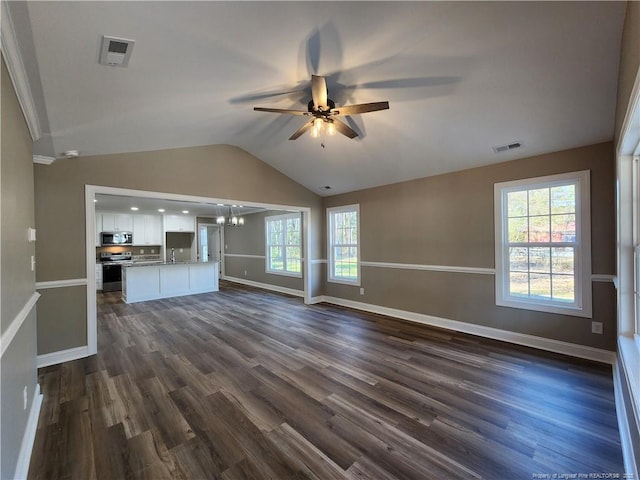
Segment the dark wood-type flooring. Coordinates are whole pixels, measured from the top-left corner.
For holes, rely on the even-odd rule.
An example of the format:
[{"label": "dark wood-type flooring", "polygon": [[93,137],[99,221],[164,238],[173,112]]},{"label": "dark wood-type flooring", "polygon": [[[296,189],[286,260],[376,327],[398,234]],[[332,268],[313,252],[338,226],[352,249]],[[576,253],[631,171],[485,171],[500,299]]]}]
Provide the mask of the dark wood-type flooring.
[{"label": "dark wood-type flooring", "polygon": [[44,396],[28,479],[269,479],[532,479],[537,474],[622,473],[623,468],[613,395],[611,367],[328,305],[305,306],[301,299],[221,282],[221,292],[127,305],[118,302],[114,295],[99,296],[99,355],[42,369],[38,373]]}]

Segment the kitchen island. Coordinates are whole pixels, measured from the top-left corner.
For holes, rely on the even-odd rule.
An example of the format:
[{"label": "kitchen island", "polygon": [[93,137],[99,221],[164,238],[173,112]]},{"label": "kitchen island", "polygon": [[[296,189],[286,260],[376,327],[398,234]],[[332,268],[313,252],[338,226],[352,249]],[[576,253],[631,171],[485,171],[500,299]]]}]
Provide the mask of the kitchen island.
[{"label": "kitchen island", "polygon": [[219,287],[219,267],[218,262],[146,262],[122,266],[122,298],[125,303],[131,303],[217,291]]}]

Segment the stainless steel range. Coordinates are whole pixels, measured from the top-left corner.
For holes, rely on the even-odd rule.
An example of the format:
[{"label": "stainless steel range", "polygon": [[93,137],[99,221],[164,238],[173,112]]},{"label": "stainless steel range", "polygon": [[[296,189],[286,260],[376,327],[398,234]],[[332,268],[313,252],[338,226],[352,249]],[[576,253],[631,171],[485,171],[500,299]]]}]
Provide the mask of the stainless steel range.
[{"label": "stainless steel range", "polygon": [[100,260],[103,267],[103,292],[121,291],[122,279],[122,264],[132,264],[132,252],[122,252],[118,253],[102,252],[100,255]]}]

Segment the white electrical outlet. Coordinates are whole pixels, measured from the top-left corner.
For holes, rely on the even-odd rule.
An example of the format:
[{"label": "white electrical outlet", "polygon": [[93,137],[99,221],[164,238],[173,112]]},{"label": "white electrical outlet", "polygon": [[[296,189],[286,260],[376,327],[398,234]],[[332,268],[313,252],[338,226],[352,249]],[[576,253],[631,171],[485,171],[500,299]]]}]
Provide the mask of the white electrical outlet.
[{"label": "white electrical outlet", "polygon": [[153,254],[155,253],[155,249],[151,249],[150,253],[151,251],[151,254]]},{"label": "white electrical outlet", "polygon": [[602,322],[598,322],[592,321],[592,333],[597,334],[603,334],[603,324]]},{"label": "white electrical outlet", "polygon": [[32,255],[31,258],[31,271],[35,271],[35,256]]},{"label": "white electrical outlet", "polygon": [[360,295],[364,295],[365,293],[364,287],[361,287],[360,290]]},{"label": "white electrical outlet", "polygon": [[27,409],[28,397],[27,387],[25,384],[23,391],[23,410],[25,410]]},{"label": "white electrical outlet", "polygon": [[140,249],[140,254],[144,254],[145,250],[144,252],[144,249]]},{"label": "white electrical outlet", "polygon": [[179,251],[179,253],[183,253],[183,248],[180,248]]},{"label": "white electrical outlet", "polygon": [[247,270],[244,270],[244,276],[247,276]]}]

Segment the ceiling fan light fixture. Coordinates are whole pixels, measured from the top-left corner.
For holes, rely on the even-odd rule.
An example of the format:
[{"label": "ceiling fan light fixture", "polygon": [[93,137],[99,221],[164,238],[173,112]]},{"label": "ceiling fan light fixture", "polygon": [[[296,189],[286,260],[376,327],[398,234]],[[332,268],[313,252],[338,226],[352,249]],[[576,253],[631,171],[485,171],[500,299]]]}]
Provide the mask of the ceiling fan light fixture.
[{"label": "ceiling fan light fixture", "polygon": [[336,134],[336,130],[335,126],[333,122],[327,122],[326,131],[329,136],[333,136]]}]

